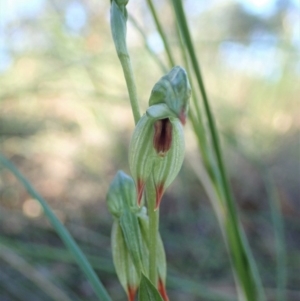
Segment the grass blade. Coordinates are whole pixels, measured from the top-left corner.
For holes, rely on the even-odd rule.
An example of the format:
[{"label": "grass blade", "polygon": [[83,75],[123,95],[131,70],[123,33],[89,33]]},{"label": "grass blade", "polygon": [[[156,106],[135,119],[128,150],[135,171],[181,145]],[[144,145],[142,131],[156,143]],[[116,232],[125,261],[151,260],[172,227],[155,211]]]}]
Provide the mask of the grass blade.
[{"label": "grass blade", "polygon": [[149,6],[150,11],[155,23],[156,27],[163,42],[167,55],[169,63],[170,66],[173,67],[175,66],[175,61],[172,55],[171,48],[170,50],[169,44],[167,41],[167,39],[162,27],[162,26],[156,13],[155,7],[154,6],[152,2],[152,0],[147,0],[148,8]]},{"label": "grass blade", "polygon": [[[42,259],[51,261],[52,260],[62,262],[68,264],[76,264],[75,258],[72,256],[70,256],[70,252],[68,250],[55,247],[52,247],[41,244],[19,242],[15,240],[5,238],[0,235],[0,244],[15,250],[24,257],[36,260]],[[93,268],[106,273],[110,274],[115,275],[115,270],[111,260],[106,257],[100,257],[92,255],[87,255],[87,259]],[[36,252],[31,252],[33,248]]]},{"label": "grass blade", "polygon": [[232,208],[233,204],[231,193],[227,179],[225,168],[220,147],[219,139],[218,134],[213,116],[209,104],[207,95],[201,73],[198,61],[195,52],[184,12],[181,0],[172,0],[173,5],[176,15],[178,24],[180,29],[187,48],[188,53],[190,58],[192,67],[194,71],[201,94],[203,99],[204,107],[208,122],[213,147],[218,165],[219,170],[221,174],[222,186],[226,199],[231,200],[227,203],[231,211],[235,210]]},{"label": "grass blade", "polygon": [[276,301],[286,301],[286,292],[285,294],[287,278],[286,261],[286,253],[284,233],[284,224],[281,212],[280,202],[277,190],[272,180],[270,175],[266,175],[265,180],[267,192],[269,200],[274,231],[275,241],[276,254],[277,270],[277,286]]},{"label": "grass blade", "polygon": [[[219,171],[214,163],[208,143],[202,114],[202,110],[200,109],[200,105],[198,101],[198,97],[196,92],[194,88],[193,77],[190,76],[190,82],[192,90],[192,104],[194,105],[193,110],[189,109],[189,118],[191,121],[193,128],[195,134],[197,139],[199,148],[201,151],[202,159],[211,179],[215,185],[218,190],[220,186],[218,182],[220,179]],[[186,52],[182,35],[181,35],[179,26],[176,23],[176,31],[184,64],[188,74],[191,75],[191,72]],[[193,111],[195,111],[195,115],[194,115]]]},{"label": "grass blade", "polygon": [[72,301],[72,299],[67,295],[58,287],[51,282],[41,273],[34,268],[21,257],[17,255],[14,251],[7,247],[1,246],[0,253],[0,257],[16,270],[31,281],[37,286],[45,293],[49,296],[54,300],[59,301]]},{"label": "grass blade", "polygon": [[152,49],[149,45],[147,41],[147,37],[141,26],[140,26],[135,18],[130,14],[128,14],[128,19],[134,27],[140,34],[144,42],[144,45],[146,49],[152,58],[157,64],[163,72],[163,73],[167,73],[168,72],[168,68],[165,65],[157,55]]},{"label": "grass blade", "polygon": [[[8,275],[8,274],[3,267],[0,271],[0,298],[4,299],[3,298],[3,294],[4,296],[7,294],[13,298],[12,300],[17,301],[22,301],[26,300],[35,301],[39,301],[43,298],[40,292],[34,291],[26,285],[24,285],[24,283],[23,279],[19,279],[14,276],[16,275]],[[49,300],[48,297],[47,301]],[[17,287],[18,289],[15,288]]]},{"label": "grass blade", "polygon": [[251,255],[251,251],[246,241],[246,238],[240,226],[233,198],[227,177],[223,158],[219,140],[218,133],[208,100],[200,69],[189,30],[181,0],[171,0],[174,8],[181,33],[186,45],[189,56],[198,84],[199,89],[201,93],[208,122],[208,125],[215,157],[221,178],[220,181],[220,191],[226,205],[226,209],[224,223],[226,239],[234,268],[238,279],[238,286],[242,287],[243,294],[248,301],[259,300],[265,300],[264,293],[254,260]]},{"label": "grass blade", "polygon": [[35,198],[39,202],[43,209],[46,216],[66,246],[75,258],[77,263],[84,273],[89,280],[96,294],[100,300],[107,301],[111,301],[111,299],[94,271],[88,261],[86,257],[80,249],[68,231],[58,219],[53,212],[46,202],[32,186],[29,182],[20,172],[14,165],[13,163],[0,154],[0,161],[2,165],[11,171],[25,188],[31,196]]},{"label": "grass blade", "polygon": [[196,281],[192,281],[189,279],[183,278],[179,276],[173,276],[171,273],[168,277],[167,283],[171,286],[169,287],[173,287],[180,291],[188,293],[192,296],[201,298],[198,300],[213,301],[237,301],[237,299],[231,296],[228,296],[224,293],[216,292],[210,289],[204,284],[202,284]]}]

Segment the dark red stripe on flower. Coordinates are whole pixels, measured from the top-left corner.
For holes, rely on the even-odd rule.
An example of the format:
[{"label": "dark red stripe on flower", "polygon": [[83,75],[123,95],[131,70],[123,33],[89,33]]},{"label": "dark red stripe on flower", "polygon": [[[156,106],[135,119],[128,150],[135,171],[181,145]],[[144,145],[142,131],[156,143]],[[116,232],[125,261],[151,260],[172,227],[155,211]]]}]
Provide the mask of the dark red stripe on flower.
[{"label": "dark red stripe on flower", "polygon": [[170,149],[172,142],[172,125],[169,119],[165,118],[166,119],[157,120],[154,124],[154,133],[153,144],[155,149],[158,154],[164,156],[166,152]]}]

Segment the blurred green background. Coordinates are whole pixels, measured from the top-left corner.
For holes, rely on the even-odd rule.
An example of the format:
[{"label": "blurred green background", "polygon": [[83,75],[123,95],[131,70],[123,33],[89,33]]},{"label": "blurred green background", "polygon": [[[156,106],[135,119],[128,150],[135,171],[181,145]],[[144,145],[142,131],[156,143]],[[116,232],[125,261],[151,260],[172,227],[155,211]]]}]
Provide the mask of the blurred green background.
[{"label": "blurred green background", "polygon": [[[112,41],[109,23],[109,1],[99,0],[79,1],[59,0],[0,0],[0,151],[11,159],[47,201],[86,254],[114,300],[124,300],[125,296],[114,272],[110,247],[110,234],[112,219],[106,208],[105,199],[108,186],[118,169],[128,172],[128,146],[134,124],[122,71]],[[257,262],[269,300],[275,300],[276,286],[276,244],[271,212],[275,201],[268,191],[265,178],[269,174],[273,180],[272,193],[277,194],[284,221],[287,258],[287,301],[300,300],[300,95],[300,6],[298,0],[221,0],[207,1],[185,0],[184,4],[196,47],[209,97],[221,135],[227,168],[241,219]],[[187,143],[186,160],[178,177],[167,191],[162,201],[160,227],[166,250],[169,275],[168,290],[170,300],[234,300],[235,290],[230,263],[216,218],[206,195],[194,171],[200,157],[191,127],[188,123],[185,130]],[[44,216],[40,207],[9,172],[0,166],[0,300],[54,300],[37,279],[43,279],[45,285],[51,288],[51,283],[72,300],[96,300],[91,287]],[[163,45],[145,1],[131,0],[129,4],[128,40],[141,106],[145,110],[150,92],[156,81],[163,75],[159,64],[167,65]],[[169,41],[177,54],[177,63],[182,64],[175,32],[175,20],[168,1],[154,1]]]}]

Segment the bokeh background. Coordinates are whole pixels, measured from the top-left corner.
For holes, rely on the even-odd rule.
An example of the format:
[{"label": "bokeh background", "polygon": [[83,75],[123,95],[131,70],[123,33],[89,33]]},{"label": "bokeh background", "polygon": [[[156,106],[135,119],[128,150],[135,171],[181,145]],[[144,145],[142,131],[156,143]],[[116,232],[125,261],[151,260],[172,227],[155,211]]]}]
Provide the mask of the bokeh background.
[{"label": "bokeh background", "polygon": [[[109,23],[109,0],[0,0],[0,151],[10,158],[46,200],[71,233],[85,253],[114,300],[125,300],[125,295],[115,275],[111,257],[110,236],[112,219],[104,202],[109,183],[119,168],[129,173],[127,158],[129,141],[134,125],[123,75],[112,41]],[[285,248],[287,255],[287,301],[300,301],[300,106],[300,6],[298,0],[219,0],[207,1],[185,0],[184,4],[210,100],[221,136],[225,159],[240,216],[258,265],[269,300],[275,300],[276,286],[276,243],[271,211],[274,200],[266,186],[265,175],[270,174],[272,181],[272,191],[278,198],[284,220]],[[168,291],[171,300],[225,300],[234,300],[235,292],[233,275],[219,227],[211,205],[192,167],[198,151],[193,132],[188,123],[186,127],[187,150],[186,159],[178,178],[167,191],[162,201],[160,227],[166,250],[169,274]],[[93,290],[44,216],[40,207],[9,172],[0,166],[0,301],[31,300],[53,300],[36,278],[43,279],[46,286],[51,287],[51,283],[72,300],[96,300]],[[167,65],[163,45],[145,1],[131,0],[129,6],[128,42],[141,106],[144,112],[152,86],[163,75],[159,64]],[[168,1],[154,1],[178,63],[182,63],[175,32],[175,22],[173,12]],[[200,297],[207,292],[207,298]]]}]

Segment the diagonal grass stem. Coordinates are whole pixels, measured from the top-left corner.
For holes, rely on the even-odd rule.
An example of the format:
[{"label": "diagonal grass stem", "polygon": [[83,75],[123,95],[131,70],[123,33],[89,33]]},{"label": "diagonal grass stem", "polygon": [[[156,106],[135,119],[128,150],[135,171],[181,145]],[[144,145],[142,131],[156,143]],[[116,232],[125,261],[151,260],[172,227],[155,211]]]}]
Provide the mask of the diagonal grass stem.
[{"label": "diagonal grass stem", "polygon": [[285,293],[286,287],[287,278],[286,261],[286,253],[284,231],[284,223],[282,215],[281,210],[280,202],[277,189],[274,184],[274,179],[273,181],[271,175],[266,174],[265,179],[266,187],[269,200],[274,231],[275,241],[276,254],[277,272],[277,286],[276,301],[286,301],[286,291]]},{"label": "diagonal grass stem", "polygon": [[141,26],[139,25],[137,21],[132,15],[128,14],[128,18],[131,23],[140,34],[143,39],[145,47],[153,59],[161,69],[164,72],[162,73],[166,73],[168,72],[168,68],[165,65],[157,55],[152,49],[147,42],[147,37]]},{"label": "diagonal grass stem", "polygon": [[224,195],[227,210],[225,214],[225,225],[226,239],[231,256],[232,262],[238,278],[238,285],[242,285],[242,290],[245,297],[248,301],[259,300],[265,300],[264,294],[262,286],[258,284],[255,271],[257,270],[254,260],[249,255],[251,252],[249,247],[245,242],[246,237],[242,234],[228,180],[223,159],[217,130],[208,100],[200,69],[189,30],[181,0],[172,0],[173,7],[175,11],[179,26],[186,45],[191,62],[203,100],[205,111],[207,117],[212,144],[218,168],[220,172],[221,179],[220,180],[220,188]]},{"label": "diagonal grass stem", "polygon": [[49,280],[45,276],[44,274],[39,271],[31,265],[25,260],[12,250],[12,249],[2,245],[0,251],[0,258],[6,262],[12,267],[35,284],[38,287],[55,301],[73,301],[62,289],[55,285]]},{"label": "diagonal grass stem", "polygon": [[46,216],[66,246],[74,257],[77,263],[88,279],[96,294],[101,301],[111,301],[110,297],[94,271],[91,266],[86,257],[81,250],[68,231],[58,219],[53,212],[46,202],[42,197],[33,187],[29,182],[20,172],[13,163],[0,154],[0,163],[14,174],[14,175],[22,185],[23,185],[30,195],[38,201],[42,207]]},{"label": "diagonal grass stem", "polygon": [[147,3],[156,26],[160,36],[163,42],[167,55],[169,63],[170,66],[173,67],[175,66],[175,61],[174,59],[165,34],[163,30],[162,26],[158,17],[154,6],[152,2],[152,0],[147,0]]}]

